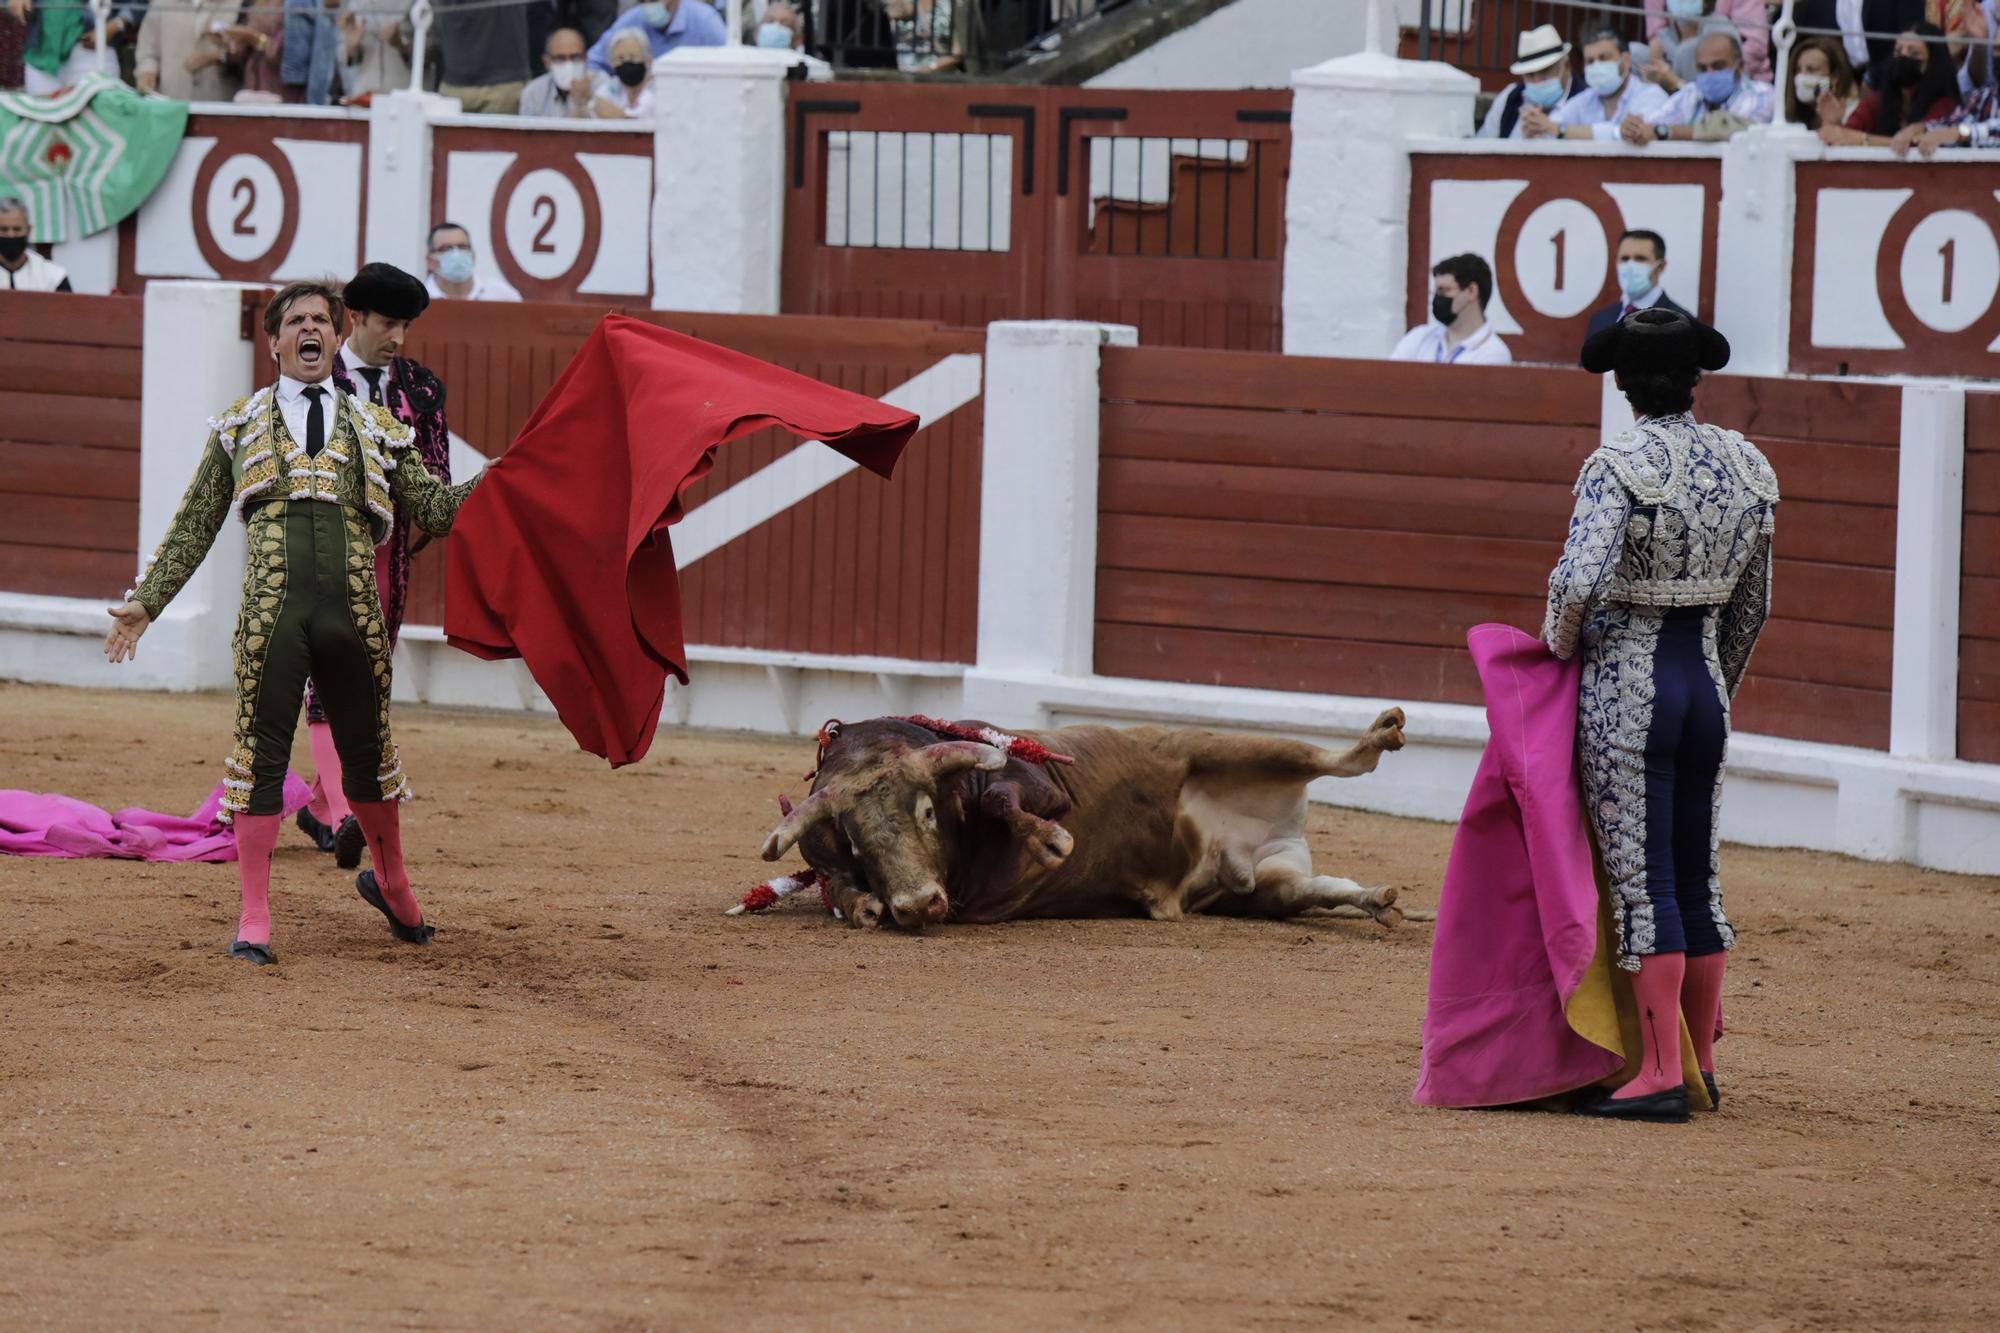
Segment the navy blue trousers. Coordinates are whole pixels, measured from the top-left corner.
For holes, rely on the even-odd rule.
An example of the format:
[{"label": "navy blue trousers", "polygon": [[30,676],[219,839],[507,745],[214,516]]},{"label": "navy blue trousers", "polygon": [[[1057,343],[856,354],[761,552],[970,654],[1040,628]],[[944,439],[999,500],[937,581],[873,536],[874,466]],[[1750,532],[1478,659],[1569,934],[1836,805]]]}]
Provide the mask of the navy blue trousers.
[{"label": "navy blue trousers", "polygon": [[1671,611],[1663,620],[1653,664],[1654,702],[1645,750],[1646,822],[1646,888],[1653,905],[1656,952],[1683,952],[1699,956],[1723,951],[1725,946],[1710,906],[1715,797],[1727,741],[1727,713],[1705,655],[1702,608]]}]

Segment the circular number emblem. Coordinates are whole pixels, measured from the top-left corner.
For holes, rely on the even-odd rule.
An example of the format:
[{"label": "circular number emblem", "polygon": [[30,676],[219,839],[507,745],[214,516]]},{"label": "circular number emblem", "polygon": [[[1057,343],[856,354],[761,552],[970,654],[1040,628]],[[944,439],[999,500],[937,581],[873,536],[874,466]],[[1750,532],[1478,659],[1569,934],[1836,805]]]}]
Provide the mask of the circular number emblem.
[{"label": "circular number emblem", "polygon": [[274,145],[266,143],[231,152],[218,145],[209,151],[198,170],[194,187],[192,227],[198,250],[221,279],[239,281],[268,279],[290,249],[298,225],[299,203],[297,183],[288,160]]},{"label": "circular number emblem", "polygon": [[1885,317],[1908,350],[1936,355],[1951,351],[1982,352],[2000,336],[2000,211],[1989,184],[1957,179],[1958,173],[1939,171],[1936,186],[1911,197],[1891,217],[1876,251],[1876,286]]},{"label": "circular number emblem", "polygon": [[1613,240],[1624,228],[1622,213],[1600,186],[1531,182],[1514,200],[1500,222],[1495,253],[1495,286],[1522,332],[1523,347],[1573,350],[1581,346],[1587,313],[1616,299],[1616,289],[1610,263]]},{"label": "circular number emblem", "polygon": [[537,165],[518,156],[497,182],[489,233],[494,243],[494,258],[504,277],[528,299],[563,299],[573,296],[595,259],[601,235],[601,218],[595,186],[573,156],[560,156]]}]

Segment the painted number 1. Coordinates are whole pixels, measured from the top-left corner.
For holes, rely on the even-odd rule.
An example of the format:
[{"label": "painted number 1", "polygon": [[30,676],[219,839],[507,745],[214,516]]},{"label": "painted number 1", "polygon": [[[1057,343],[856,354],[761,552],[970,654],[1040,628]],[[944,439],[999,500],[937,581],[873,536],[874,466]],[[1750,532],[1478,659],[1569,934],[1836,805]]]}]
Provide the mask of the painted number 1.
[{"label": "painted number 1", "polygon": [[1564,289],[1565,265],[1564,261],[1566,229],[1555,232],[1550,241],[1554,250],[1554,275],[1553,290],[1559,293]]},{"label": "painted number 1", "polygon": [[1947,240],[1938,250],[1942,260],[1942,293],[1941,300],[1944,305],[1949,306],[1952,298],[1955,252],[1955,238]]}]

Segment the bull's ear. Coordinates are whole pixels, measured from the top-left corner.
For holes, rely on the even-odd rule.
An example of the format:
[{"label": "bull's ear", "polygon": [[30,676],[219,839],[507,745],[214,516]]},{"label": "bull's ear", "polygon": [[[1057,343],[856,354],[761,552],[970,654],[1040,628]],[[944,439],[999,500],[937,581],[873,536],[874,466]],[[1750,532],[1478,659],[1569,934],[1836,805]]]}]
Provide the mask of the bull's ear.
[{"label": "bull's ear", "polygon": [[997,771],[1005,767],[1008,757],[1005,751],[992,745],[965,741],[950,741],[929,745],[919,752],[920,759],[935,780],[939,780],[970,769]]},{"label": "bull's ear", "polygon": [[824,789],[812,794],[772,831],[762,847],[762,858],[768,862],[778,861],[815,825],[833,816],[835,809],[830,791]]}]

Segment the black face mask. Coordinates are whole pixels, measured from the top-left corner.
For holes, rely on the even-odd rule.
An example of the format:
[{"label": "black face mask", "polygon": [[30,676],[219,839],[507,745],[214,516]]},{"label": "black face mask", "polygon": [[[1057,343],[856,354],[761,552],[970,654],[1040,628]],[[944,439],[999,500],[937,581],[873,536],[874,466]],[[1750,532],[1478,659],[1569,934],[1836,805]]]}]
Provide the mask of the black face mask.
[{"label": "black face mask", "polygon": [[1432,314],[1437,321],[1448,326],[1453,323],[1457,316],[1453,308],[1454,297],[1440,294],[1434,294],[1431,306]]},{"label": "black face mask", "polygon": [[620,82],[629,88],[635,88],[644,82],[648,71],[648,64],[637,61],[622,61],[615,66],[615,73]]},{"label": "black face mask", "polygon": [[28,244],[28,238],[24,236],[0,237],[0,261],[4,261],[11,265],[20,259],[25,254]]},{"label": "black face mask", "polygon": [[1911,88],[1920,81],[1923,72],[1915,59],[1907,56],[1896,56],[1890,61],[1887,72],[1887,78],[1890,86],[1898,88]]}]

